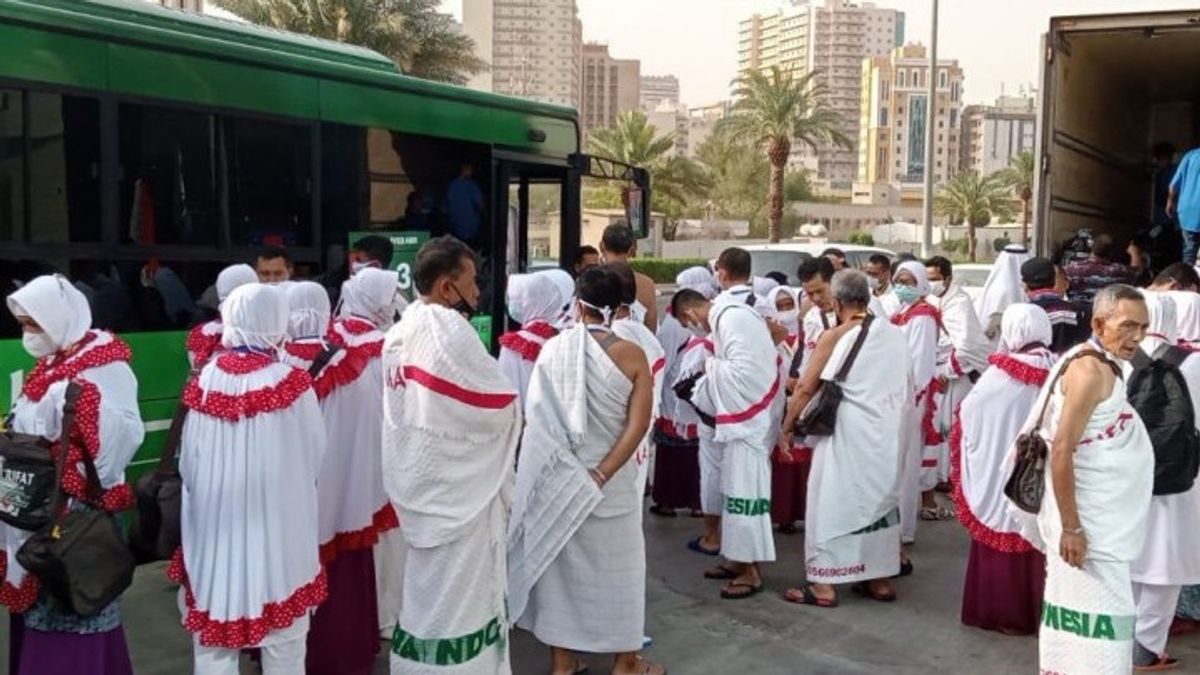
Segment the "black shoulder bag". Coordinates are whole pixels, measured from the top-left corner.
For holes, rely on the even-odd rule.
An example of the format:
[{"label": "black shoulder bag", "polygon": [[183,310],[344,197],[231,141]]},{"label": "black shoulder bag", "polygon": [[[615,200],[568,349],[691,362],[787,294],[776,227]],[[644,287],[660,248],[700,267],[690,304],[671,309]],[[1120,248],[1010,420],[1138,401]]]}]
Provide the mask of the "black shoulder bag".
[{"label": "black shoulder bag", "polygon": [[[56,480],[56,469],[51,450],[54,444],[41,436],[12,432],[11,427],[0,435],[0,458],[2,465],[0,472],[0,520],[9,525],[27,531],[37,531],[52,521],[54,516],[52,499]],[[66,415],[74,411],[64,407],[63,429],[68,430],[73,426],[74,418]],[[69,384],[66,395],[68,401],[73,394],[77,398],[79,393],[77,385]],[[68,434],[63,432],[61,445],[66,452]]]},{"label": "black shoulder bag", "polygon": [[[134,559],[122,537],[115,517],[105,511],[91,507],[78,510],[67,510],[68,496],[61,490],[61,481],[69,452],[69,441],[63,440],[55,465],[56,473],[51,504],[55,519],[28,539],[15,554],[18,562],[30,573],[63,605],[82,617],[94,616],[116,599],[132,582],[135,565]],[[88,452],[83,452],[83,463],[85,469],[87,502],[98,503],[104,493],[93,461]],[[66,421],[74,419],[80,389],[73,383],[68,389],[64,406],[62,438],[68,439],[71,428]]]},{"label": "black shoulder bag", "polygon": [[176,458],[181,439],[182,431],[189,409],[180,402],[169,427],[167,438],[161,450],[159,462],[155,469],[140,476],[134,486],[136,517],[130,533],[130,546],[139,563],[170,559],[181,543],[182,479],[176,464]]},{"label": "black shoulder bag", "polygon": [[1044,422],[1049,402],[1054,393],[1054,388],[1071,363],[1078,358],[1088,356],[1099,359],[1111,368],[1118,379],[1122,379],[1119,367],[1092,349],[1085,349],[1076,353],[1060,368],[1051,382],[1037,419],[1032,429],[1018,436],[1016,440],[1016,455],[1013,470],[1004,487],[1004,494],[1016,506],[1027,513],[1036,514],[1040,512],[1045,488],[1045,469],[1050,450],[1040,432]]},{"label": "black shoulder bag", "polygon": [[820,387],[807,404],[793,425],[793,432],[798,436],[830,436],[834,433],[837,411],[843,398],[842,385],[849,373],[867,336],[869,327],[874,317],[868,314],[863,320],[860,330],[848,354],[832,380],[822,381]]}]

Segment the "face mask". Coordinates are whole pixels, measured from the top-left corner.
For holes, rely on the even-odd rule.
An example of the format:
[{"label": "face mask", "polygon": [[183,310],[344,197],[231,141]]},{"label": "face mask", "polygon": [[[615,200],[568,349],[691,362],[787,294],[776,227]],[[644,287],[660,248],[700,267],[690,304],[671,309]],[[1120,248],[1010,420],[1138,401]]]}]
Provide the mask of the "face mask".
[{"label": "face mask", "polygon": [[898,285],[894,291],[895,294],[902,304],[907,305],[911,305],[922,297],[916,288],[902,285]]},{"label": "face mask", "polygon": [[794,328],[797,324],[799,317],[799,310],[797,309],[783,311],[777,312],[777,319],[779,323],[790,328]]},{"label": "face mask", "polygon": [[460,299],[450,307],[452,309],[467,317],[473,316],[476,312],[477,308],[467,301],[455,284],[451,285]]},{"label": "face mask", "polygon": [[930,281],[931,294],[936,296],[940,296],[946,291],[946,286],[944,281]]},{"label": "face mask", "polygon": [[868,276],[868,283],[869,289],[873,292],[878,290],[880,286],[880,282],[878,278],[872,276]]},{"label": "face mask", "polygon": [[518,308],[511,305],[507,309],[508,316],[514,323],[518,325],[523,325],[518,315]]},{"label": "face mask", "polygon": [[49,335],[44,332],[29,332],[27,331],[22,333],[22,343],[24,348],[30,355],[36,359],[40,359],[51,355],[57,352],[58,348]]}]

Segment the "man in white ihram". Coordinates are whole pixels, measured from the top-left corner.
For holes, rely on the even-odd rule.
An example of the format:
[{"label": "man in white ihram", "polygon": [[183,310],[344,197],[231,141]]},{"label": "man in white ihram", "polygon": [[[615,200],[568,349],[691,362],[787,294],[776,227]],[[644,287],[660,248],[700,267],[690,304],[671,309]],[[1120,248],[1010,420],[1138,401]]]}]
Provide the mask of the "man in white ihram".
[{"label": "man in white ihram", "polygon": [[455,238],[444,237],[425,243],[417,257],[413,276],[420,299],[407,308],[400,323],[388,331],[383,354],[385,379],[383,461],[385,487],[398,512],[408,549],[400,617],[392,640],[390,661],[392,675],[506,675],[511,672],[508,649],[509,618],[506,609],[506,534],[515,452],[522,424],[515,390],[464,317],[474,313],[479,296],[473,252]]}]

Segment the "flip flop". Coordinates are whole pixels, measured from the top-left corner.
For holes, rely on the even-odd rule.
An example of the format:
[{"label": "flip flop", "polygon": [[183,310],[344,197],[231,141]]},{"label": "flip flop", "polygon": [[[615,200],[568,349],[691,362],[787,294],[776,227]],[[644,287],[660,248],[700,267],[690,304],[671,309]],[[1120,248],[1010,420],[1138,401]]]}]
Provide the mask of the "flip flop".
[{"label": "flip flop", "polygon": [[919,512],[919,516],[922,521],[936,521],[940,520],[938,508],[932,507],[922,507]]},{"label": "flip flop", "polygon": [[941,521],[948,521],[955,520],[957,517],[956,513],[953,508],[945,506],[939,506],[937,510],[937,519]]},{"label": "flip flop", "polygon": [[1138,672],[1153,672],[1164,671],[1174,669],[1180,666],[1179,660],[1166,655],[1158,657],[1153,663],[1143,666],[1134,666],[1134,670]]},{"label": "flip flop", "polygon": [[914,567],[912,561],[901,562],[899,573],[891,578],[898,578],[912,576],[914,572]]},{"label": "flip flop", "polygon": [[897,598],[896,594],[893,592],[889,594],[875,592],[871,588],[869,582],[864,581],[856,583],[851,586],[851,590],[856,594],[870,599],[875,601],[887,603],[895,602]]},{"label": "flip flop", "polygon": [[575,668],[572,672],[572,675],[586,675],[589,671],[589,666],[583,661],[580,660],[576,662]]},{"label": "flip flop", "polygon": [[687,547],[690,550],[701,554],[715,557],[720,554],[720,547],[714,550],[706,549],[701,543],[703,538],[702,536],[688,542]]},{"label": "flip flop", "polygon": [[661,675],[668,675],[668,669],[660,664],[655,664],[642,657],[638,656],[636,658],[639,663],[643,665],[642,675],[652,675],[654,667],[661,667],[662,671]]},{"label": "flip flop", "polygon": [[[836,597],[831,600],[817,597],[811,590],[811,585],[806,583],[798,589],[789,589],[783,593],[781,597],[787,602],[794,604],[809,605],[821,608],[835,608],[839,606],[839,602]],[[799,597],[795,594],[799,592]]]},{"label": "flip flop", "polygon": [[[722,599],[733,600],[743,600],[754,596],[760,593],[763,589],[762,581],[757,585],[741,582],[732,582],[725,587],[721,589],[720,595]],[[731,593],[729,590],[741,588],[749,589],[748,593]]]},{"label": "flip flop", "polygon": [[724,565],[719,565],[714,568],[707,570],[703,573],[704,578],[712,580],[732,580],[740,576],[740,572],[732,569]]}]

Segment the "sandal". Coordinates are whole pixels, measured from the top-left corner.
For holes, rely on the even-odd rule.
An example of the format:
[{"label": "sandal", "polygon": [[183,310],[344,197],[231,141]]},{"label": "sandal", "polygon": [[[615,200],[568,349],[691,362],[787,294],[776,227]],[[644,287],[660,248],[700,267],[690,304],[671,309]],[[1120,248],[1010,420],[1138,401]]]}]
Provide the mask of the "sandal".
[{"label": "sandal", "polygon": [[720,547],[716,548],[715,550],[706,548],[702,545],[703,535],[688,542],[687,547],[689,550],[706,555],[714,557],[720,555]]},{"label": "sandal", "polygon": [[1178,659],[1173,658],[1168,655],[1158,656],[1152,663],[1145,665],[1134,665],[1133,670],[1139,672],[1154,672],[1174,669],[1179,667],[1180,663]]},{"label": "sandal", "polygon": [[782,598],[787,602],[795,604],[816,606],[822,608],[835,608],[839,606],[839,602],[836,596],[832,599],[827,599],[818,597],[812,592],[811,585],[806,583],[798,589],[788,589],[782,594]]},{"label": "sandal", "polygon": [[[720,595],[722,599],[733,600],[740,600],[752,597],[760,593],[763,589],[763,585],[761,581],[756,585],[744,582],[740,582],[732,581],[720,590]],[[743,589],[749,589],[744,593],[731,592],[735,589]]]},{"label": "sandal", "polygon": [[856,594],[870,599],[875,601],[887,603],[895,602],[897,598],[895,592],[887,593],[880,593],[872,590],[869,582],[865,581],[856,583],[851,586],[851,590]]},{"label": "sandal", "polygon": [[[665,666],[653,663],[638,655],[636,658],[639,664],[644,667],[641,671],[641,675],[667,675],[668,672]],[[656,673],[656,667],[662,670]]]},{"label": "sandal", "polygon": [[650,513],[661,517],[674,518],[678,516],[674,509],[669,509],[665,507],[655,505],[649,508]]},{"label": "sandal", "polygon": [[577,660],[572,675],[586,675],[589,671],[589,666],[585,662],[581,660]]},{"label": "sandal", "polygon": [[704,578],[712,580],[730,580],[735,579],[740,576],[740,572],[725,565],[719,565],[704,572]]},{"label": "sandal", "polygon": [[899,573],[891,578],[898,578],[912,576],[914,572],[914,567],[912,561],[901,561]]},{"label": "sandal", "polygon": [[919,514],[920,519],[924,521],[937,521],[942,519],[939,516],[939,508],[935,507],[921,507]]},{"label": "sandal", "polygon": [[955,510],[951,507],[945,506],[939,506],[937,509],[937,520],[944,521],[948,521],[955,520],[957,517]]}]

